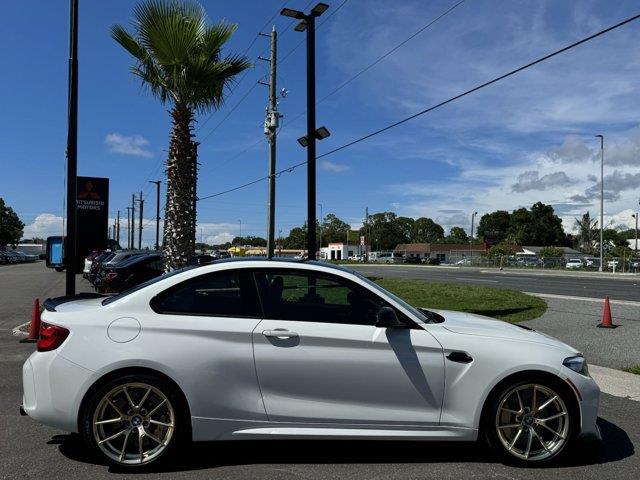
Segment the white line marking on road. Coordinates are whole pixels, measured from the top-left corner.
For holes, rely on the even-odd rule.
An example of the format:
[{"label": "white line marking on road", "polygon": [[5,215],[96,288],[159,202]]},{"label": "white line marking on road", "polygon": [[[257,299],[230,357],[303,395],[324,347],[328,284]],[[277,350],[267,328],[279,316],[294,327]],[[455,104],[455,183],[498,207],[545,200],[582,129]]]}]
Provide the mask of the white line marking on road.
[{"label": "white line marking on road", "polygon": [[[541,293],[531,292],[522,292],[526,294],[543,298],[547,298],[560,299],[581,301],[592,302],[596,302],[600,303],[604,302],[604,298],[583,297],[579,296],[575,296],[552,294]],[[610,299],[610,303],[613,304],[635,306],[640,306],[640,302],[631,301],[625,300],[620,300]]]},{"label": "white line marking on road", "polygon": [[455,277],[456,280],[462,280],[478,282],[485,282],[496,283],[500,282],[498,280],[480,279],[464,277]]}]

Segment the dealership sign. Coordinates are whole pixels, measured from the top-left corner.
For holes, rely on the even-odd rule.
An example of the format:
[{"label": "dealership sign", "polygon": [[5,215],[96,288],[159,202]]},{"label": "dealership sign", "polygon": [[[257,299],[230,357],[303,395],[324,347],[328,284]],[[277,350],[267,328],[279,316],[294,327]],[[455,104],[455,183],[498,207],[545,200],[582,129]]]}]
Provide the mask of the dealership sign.
[{"label": "dealership sign", "polygon": [[83,260],[92,250],[103,250],[107,248],[108,232],[108,211],[109,179],[94,177],[77,177],[77,194],[76,198],[77,214],[77,241],[76,270],[81,272],[83,264]]}]

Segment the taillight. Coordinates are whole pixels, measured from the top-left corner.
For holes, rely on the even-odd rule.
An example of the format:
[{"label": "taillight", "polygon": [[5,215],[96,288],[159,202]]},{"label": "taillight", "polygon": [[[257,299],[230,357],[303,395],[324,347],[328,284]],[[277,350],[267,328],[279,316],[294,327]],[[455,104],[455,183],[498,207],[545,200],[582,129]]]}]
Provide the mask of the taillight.
[{"label": "taillight", "polygon": [[41,325],[40,335],[37,344],[37,351],[41,352],[55,350],[61,345],[70,333],[67,329],[59,326],[43,323]]},{"label": "taillight", "polygon": [[113,281],[118,275],[118,273],[114,272],[110,272],[109,274],[108,272],[105,278],[106,281],[109,282]]}]

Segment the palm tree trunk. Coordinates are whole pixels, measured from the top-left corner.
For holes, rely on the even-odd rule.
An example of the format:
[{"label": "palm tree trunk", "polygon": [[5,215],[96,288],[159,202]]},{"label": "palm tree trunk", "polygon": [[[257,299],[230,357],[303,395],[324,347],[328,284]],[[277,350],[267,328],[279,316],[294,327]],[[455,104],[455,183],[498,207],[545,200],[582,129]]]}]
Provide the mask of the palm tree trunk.
[{"label": "palm tree trunk", "polygon": [[187,264],[194,254],[195,248],[195,201],[197,173],[197,143],[193,141],[192,127],[193,113],[190,109],[182,106],[176,105],[171,112],[173,126],[167,162],[167,197],[164,228],[164,239],[165,267],[167,271],[182,267]]}]

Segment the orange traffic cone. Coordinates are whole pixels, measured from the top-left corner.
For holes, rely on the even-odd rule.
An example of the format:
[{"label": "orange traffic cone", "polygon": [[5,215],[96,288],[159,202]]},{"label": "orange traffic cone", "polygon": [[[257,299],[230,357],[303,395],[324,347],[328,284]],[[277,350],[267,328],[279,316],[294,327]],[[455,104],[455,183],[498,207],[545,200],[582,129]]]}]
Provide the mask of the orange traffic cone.
[{"label": "orange traffic cone", "polygon": [[612,318],[610,306],[609,297],[606,295],[604,305],[602,322],[596,326],[602,328],[615,328],[619,325],[614,325],[612,322]]},{"label": "orange traffic cone", "polygon": [[39,299],[35,298],[32,309],[31,320],[29,328],[29,333],[26,339],[21,340],[22,343],[34,343],[38,341],[40,333],[41,320],[40,315],[40,310]]}]

